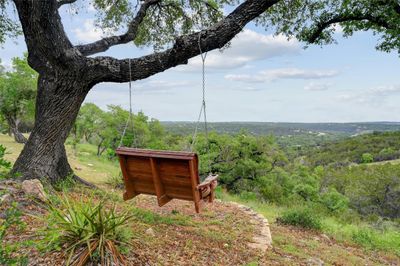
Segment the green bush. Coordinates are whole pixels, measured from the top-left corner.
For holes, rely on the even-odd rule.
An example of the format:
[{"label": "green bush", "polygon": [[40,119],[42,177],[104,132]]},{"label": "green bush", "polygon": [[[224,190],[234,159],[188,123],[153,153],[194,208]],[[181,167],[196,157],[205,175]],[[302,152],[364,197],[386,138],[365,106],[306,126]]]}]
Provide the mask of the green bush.
[{"label": "green bush", "polygon": [[328,192],[324,193],[321,198],[321,203],[331,212],[340,212],[344,211],[348,208],[349,200],[348,198],[340,193],[335,189],[331,188]]},{"label": "green bush", "polygon": [[362,228],[354,232],[353,231],[352,237],[353,241],[358,244],[365,247],[369,248],[373,248],[375,244],[374,235],[372,231],[368,229]]},{"label": "green bush", "polygon": [[43,241],[44,246],[51,250],[60,250],[62,247],[68,255],[67,265],[74,264],[79,260],[84,264],[90,260],[104,265],[117,264],[124,264],[124,259],[120,251],[127,243],[127,241],[131,234],[124,227],[133,216],[126,213],[122,214],[117,214],[115,206],[111,207],[105,206],[105,202],[94,203],[91,199],[88,202],[71,200],[66,197],[59,201],[60,204],[49,203],[49,213],[46,219],[49,225],[43,231],[44,236]]},{"label": "green bush", "polygon": [[299,184],[294,188],[294,192],[302,197],[304,200],[309,201],[316,201],[318,198],[318,189],[308,184]]},{"label": "green bush", "polygon": [[2,145],[0,143],[0,179],[6,177],[6,175],[10,169],[11,167],[11,163],[4,159],[4,156],[6,152],[6,148]]},{"label": "green bush", "polygon": [[322,222],[320,216],[314,212],[314,211],[309,208],[296,208],[294,209],[288,210],[284,212],[281,216],[277,218],[277,222],[282,224],[296,226],[308,229],[321,230],[322,228]]},{"label": "green bush", "polygon": [[372,154],[368,153],[363,153],[365,154],[362,154],[361,158],[361,162],[364,163],[372,163],[374,160],[374,158]]}]

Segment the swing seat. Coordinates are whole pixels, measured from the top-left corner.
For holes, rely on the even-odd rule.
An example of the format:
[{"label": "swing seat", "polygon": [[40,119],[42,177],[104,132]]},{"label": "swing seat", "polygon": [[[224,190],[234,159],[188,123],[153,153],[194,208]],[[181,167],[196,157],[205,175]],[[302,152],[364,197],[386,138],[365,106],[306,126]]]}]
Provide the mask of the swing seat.
[{"label": "swing seat", "polygon": [[126,191],[123,196],[124,200],[128,200],[140,194],[157,195],[158,205],[161,207],[173,199],[178,199],[192,201],[194,202],[196,212],[199,213],[202,205],[202,200],[210,202],[214,201],[214,191],[217,184],[218,175],[210,175],[201,184],[198,172],[198,157],[196,153],[189,152],[167,151],[151,150],[121,147],[116,150],[116,154],[118,155],[123,176]]}]

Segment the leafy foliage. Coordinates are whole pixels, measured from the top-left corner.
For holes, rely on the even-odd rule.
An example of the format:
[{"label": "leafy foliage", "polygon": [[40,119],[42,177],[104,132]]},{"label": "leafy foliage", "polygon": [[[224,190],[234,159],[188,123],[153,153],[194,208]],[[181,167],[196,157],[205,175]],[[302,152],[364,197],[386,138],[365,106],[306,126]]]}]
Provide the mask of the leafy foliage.
[{"label": "leafy foliage", "polygon": [[0,0],[0,44],[3,44],[6,40],[8,38],[14,38],[20,34],[21,34],[21,31],[19,26],[17,22],[10,16],[9,15],[7,11],[7,7],[9,2],[8,0]]},{"label": "leafy foliage", "polygon": [[4,177],[5,177],[9,170],[11,166],[11,163],[4,159],[4,156],[6,152],[6,148],[2,145],[0,143],[0,179]]},{"label": "leafy foliage", "polygon": [[[205,28],[218,21],[223,17],[223,5],[236,3],[236,0],[218,0],[196,1],[188,1],[166,0],[150,6],[144,19],[139,28],[137,36],[134,42],[139,46],[146,46],[153,45],[155,49],[160,49],[172,43],[177,36],[187,34],[199,29]],[[106,0],[95,0],[93,5],[97,12],[97,23],[104,29],[115,30],[125,25],[128,25],[139,9],[141,5],[135,4],[127,0],[120,1]]]},{"label": "leafy foliage", "polygon": [[330,165],[335,166],[348,165],[351,163],[366,163],[374,161],[376,162],[396,159],[400,158],[400,144],[398,140],[400,136],[400,131],[393,132],[375,132],[371,134],[366,134],[331,142],[327,142],[317,147],[312,147],[305,151],[303,153],[309,163],[314,166],[321,165]]},{"label": "leafy foliage", "polygon": [[97,203],[93,201],[88,202],[71,200],[66,197],[60,200],[60,205],[53,202],[49,204],[49,215],[47,219],[49,222],[48,228],[43,229],[45,236],[44,240],[48,245],[54,249],[59,249],[63,246],[68,254],[67,266],[68,265],[80,262],[82,266],[89,260],[101,263],[107,265],[111,263],[124,263],[124,259],[119,250],[120,246],[127,245],[126,241],[130,234],[122,227],[128,223],[132,216],[126,213],[118,214],[115,206],[110,208],[106,206],[104,200]]},{"label": "leafy foliage", "polygon": [[268,26],[273,25],[278,33],[283,33],[287,35],[309,43],[314,43],[322,45],[331,43],[335,41],[334,37],[335,29],[339,24],[342,29],[344,36],[348,37],[359,31],[365,31],[370,30],[376,35],[381,37],[376,49],[388,52],[392,50],[397,50],[400,54],[400,3],[396,0],[358,0],[360,1],[336,0],[295,0],[293,1],[280,1],[263,16],[258,21]]},{"label": "leafy foliage", "polygon": [[33,120],[34,108],[34,100],[36,96],[36,92],[37,74],[34,70],[30,68],[27,62],[27,55],[25,54],[23,58],[14,57],[12,63],[12,71],[0,75],[0,114],[8,123],[8,127],[18,127],[18,124],[21,119],[28,120]]},{"label": "leafy foliage", "polygon": [[27,265],[28,259],[25,257],[19,257],[13,256],[13,253],[17,251],[24,243],[9,244],[5,240],[7,233],[10,229],[17,230],[15,231],[21,230],[25,227],[25,223],[21,219],[22,212],[18,209],[15,203],[9,207],[5,210],[4,215],[5,219],[0,221],[0,265]]},{"label": "leafy foliage", "polygon": [[[115,156],[114,151],[119,145],[130,113],[118,106],[109,105],[107,111],[102,110],[94,104],[88,103],[83,105],[78,116],[71,134],[74,143],[78,142],[82,140],[94,144],[98,147],[97,155],[101,155],[105,152],[111,158]],[[166,149],[167,146],[164,140],[165,133],[163,128],[160,124],[158,120],[151,119],[142,112],[133,115],[128,125],[122,142],[123,146],[142,148]]]},{"label": "leafy foliage", "polygon": [[289,210],[284,212],[277,220],[278,222],[283,224],[297,226],[308,229],[321,230],[322,226],[321,218],[316,213],[316,212],[308,208],[294,208],[296,209]]},{"label": "leafy foliage", "polygon": [[388,163],[384,165],[357,166],[339,169],[331,169],[327,172],[323,182],[328,186],[332,186],[339,192],[346,196],[349,200],[349,206],[355,209],[363,215],[378,215],[383,217],[394,218],[400,218],[400,165],[393,165]]}]

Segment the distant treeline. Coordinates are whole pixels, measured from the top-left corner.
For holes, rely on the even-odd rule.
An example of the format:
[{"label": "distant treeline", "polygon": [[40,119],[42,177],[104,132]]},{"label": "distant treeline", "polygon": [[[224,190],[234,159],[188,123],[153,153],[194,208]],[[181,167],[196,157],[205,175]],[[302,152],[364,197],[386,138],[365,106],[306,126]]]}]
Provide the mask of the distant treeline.
[{"label": "distant treeline", "polygon": [[314,166],[320,165],[327,166],[327,165],[340,166],[348,165],[352,163],[360,163],[375,162],[391,160],[400,158],[400,131],[395,132],[375,132],[371,134],[367,134],[324,143],[316,147],[310,147],[304,151],[302,155],[304,155],[309,163]]},{"label": "distant treeline", "polygon": [[[379,122],[357,123],[306,123],[266,122],[213,122],[209,124],[209,129],[218,133],[231,134],[236,134],[245,128],[248,133],[256,135],[267,135],[271,134],[277,136],[294,135],[311,134],[316,135],[325,133],[351,135],[367,133],[371,133],[375,131],[393,131],[400,130],[400,123],[396,122]],[[194,122],[167,122],[165,121],[161,123],[169,133],[185,135],[193,131],[196,125]],[[202,126],[198,130],[203,131]]]}]

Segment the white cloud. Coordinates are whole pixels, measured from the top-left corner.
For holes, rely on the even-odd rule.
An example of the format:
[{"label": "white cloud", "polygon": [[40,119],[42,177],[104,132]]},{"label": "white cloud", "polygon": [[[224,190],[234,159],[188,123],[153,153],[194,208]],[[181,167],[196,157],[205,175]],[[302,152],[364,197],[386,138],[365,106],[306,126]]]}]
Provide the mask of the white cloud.
[{"label": "white cloud", "polygon": [[225,79],[233,81],[238,81],[251,83],[255,83],[268,82],[280,79],[317,79],[328,78],[336,76],[340,73],[335,70],[310,70],[294,68],[282,68],[280,69],[275,69],[262,71],[257,74],[253,75],[243,74],[229,74],[225,76]]},{"label": "white cloud", "polygon": [[385,86],[380,86],[368,89],[362,92],[350,94],[343,94],[336,96],[336,99],[340,101],[355,102],[355,103],[366,104],[374,106],[378,106],[380,105],[391,97],[395,95],[400,95],[400,85],[383,85]]},{"label": "white cloud", "polygon": [[[282,35],[275,36],[271,35],[264,35],[248,29],[246,29],[238,34],[232,41],[230,46],[222,50],[222,52],[217,50],[209,52],[207,56],[206,64],[207,68],[218,69],[232,69],[246,66],[248,63],[260,60],[264,60],[269,58],[287,55],[296,55],[300,53],[301,49],[299,43],[295,40],[287,40],[287,38]],[[177,67],[177,70],[186,71],[192,71],[200,69],[202,62],[199,56],[189,60],[189,65]]]},{"label": "white cloud", "polygon": [[75,35],[78,41],[85,42],[93,42],[98,40],[102,38],[103,34],[102,30],[97,28],[96,27],[93,19],[86,19],[83,24],[81,28],[76,28],[71,31],[75,34]]},{"label": "white cloud", "polygon": [[400,93],[400,85],[391,85],[389,86],[381,86],[373,88],[370,90],[370,94],[372,94],[376,96],[389,96],[391,95]]},{"label": "white cloud", "polygon": [[150,80],[146,81],[139,81],[135,83],[134,82],[133,88],[137,93],[141,93],[142,94],[147,93],[151,93],[155,92],[160,93],[169,93],[173,90],[179,88],[181,88],[190,87],[194,85],[191,82],[187,81],[175,81],[155,80]]},{"label": "white cloud", "polygon": [[304,90],[311,91],[324,91],[329,89],[332,85],[332,83],[330,83],[324,82],[326,83],[320,82],[316,82],[312,81],[305,85]]}]

